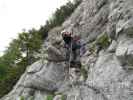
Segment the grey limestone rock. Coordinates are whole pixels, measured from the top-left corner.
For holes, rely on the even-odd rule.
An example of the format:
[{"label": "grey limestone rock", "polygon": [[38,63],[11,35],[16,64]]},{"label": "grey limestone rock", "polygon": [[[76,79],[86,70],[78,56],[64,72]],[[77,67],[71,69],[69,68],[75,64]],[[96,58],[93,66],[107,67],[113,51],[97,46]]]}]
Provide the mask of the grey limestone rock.
[{"label": "grey limestone rock", "polygon": [[[133,100],[133,70],[132,72],[133,66],[133,0],[82,0],[81,4],[77,8],[69,18],[59,27],[55,28],[49,32],[49,36],[47,42],[53,45],[47,45],[48,48],[47,51],[48,56],[47,63],[42,63],[42,60],[36,61],[33,65],[29,66],[18,82],[14,87],[12,91],[0,100],[19,100],[20,97],[23,96],[28,100],[32,96],[35,98],[32,100],[43,100],[43,95],[45,100],[46,100],[47,95],[51,93],[57,93],[55,97],[61,94],[66,95],[67,100]],[[63,29],[73,31],[73,33],[81,36],[83,40],[90,41],[89,44],[92,45],[92,52],[90,52],[90,47],[86,48],[88,53],[81,57],[81,61],[88,73],[88,79],[79,82],[71,83],[72,79],[70,80],[64,80],[66,76],[66,70],[67,64],[63,61],[65,57],[63,53],[65,49],[62,46],[62,39],[60,33]],[[94,44],[97,37],[103,33],[107,33],[112,42],[107,48],[106,50],[101,50],[98,56],[97,52],[93,52],[93,49],[96,49]]]}]

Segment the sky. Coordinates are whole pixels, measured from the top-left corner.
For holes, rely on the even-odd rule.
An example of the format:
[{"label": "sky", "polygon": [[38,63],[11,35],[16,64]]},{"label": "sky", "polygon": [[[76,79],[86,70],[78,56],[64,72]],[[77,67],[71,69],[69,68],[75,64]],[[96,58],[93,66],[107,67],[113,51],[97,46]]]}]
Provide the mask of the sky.
[{"label": "sky", "polygon": [[69,0],[0,0],[0,55],[4,54],[3,53],[3,52],[11,41],[12,39],[16,38],[18,33],[23,31],[21,30],[25,29],[27,30],[33,28],[39,29],[40,25],[44,25],[46,20],[53,14],[56,9],[57,8],[58,8],[62,5],[66,3]]}]

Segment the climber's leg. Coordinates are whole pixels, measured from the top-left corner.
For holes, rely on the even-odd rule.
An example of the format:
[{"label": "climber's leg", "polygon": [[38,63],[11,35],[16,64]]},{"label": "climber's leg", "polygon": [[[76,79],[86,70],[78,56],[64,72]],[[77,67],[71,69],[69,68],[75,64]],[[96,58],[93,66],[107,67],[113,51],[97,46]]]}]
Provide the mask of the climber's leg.
[{"label": "climber's leg", "polygon": [[66,49],[66,61],[69,61],[70,59],[70,50],[68,49]]},{"label": "climber's leg", "polygon": [[80,49],[77,49],[76,52],[76,57],[75,62],[77,66],[77,68],[81,68],[81,64],[80,57]]},{"label": "climber's leg", "polygon": [[71,67],[74,68],[81,68],[80,55],[80,50],[78,49],[74,50],[72,52]]}]

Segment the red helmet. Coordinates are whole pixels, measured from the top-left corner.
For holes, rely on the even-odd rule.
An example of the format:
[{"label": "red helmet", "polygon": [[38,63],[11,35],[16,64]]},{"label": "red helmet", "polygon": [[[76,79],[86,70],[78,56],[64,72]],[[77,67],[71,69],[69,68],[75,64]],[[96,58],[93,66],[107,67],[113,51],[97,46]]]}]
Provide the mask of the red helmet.
[{"label": "red helmet", "polygon": [[61,33],[63,37],[66,36],[71,36],[72,34],[72,33],[65,30],[61,32]]}]

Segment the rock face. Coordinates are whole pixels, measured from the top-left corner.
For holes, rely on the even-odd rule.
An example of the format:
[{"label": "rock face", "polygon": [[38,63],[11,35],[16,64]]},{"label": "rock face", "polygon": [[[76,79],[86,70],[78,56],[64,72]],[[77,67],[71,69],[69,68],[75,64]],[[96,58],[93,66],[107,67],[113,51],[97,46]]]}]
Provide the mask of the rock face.
[{"label": "rock face", "polygon": [[[65,77],[65,63],[63,62],[55,62],[53,58],[51,61],[40,60],[36,62],[27,68],[26,72],[24,73],[19,81],[14,88],[9,94],[9,95],[4,97],[2,100],[17,100],[21,98],[25,98],[26,100],[31,98],[32,97],[36,100],[44,100],[44,96],[47,94],[52,93],[57,90],[64,81]],[[51,53],[54,54],[52,58],[56,57],[58,61],[58,59],[63,58],[60,54],[57,49],[53,47],[53,51],[51,50]],[[49,46],[48,49],[48,51],[50,47],[51,48],[51,46]]]},{"label": "rock face", "polygon": [[[27,100],[33,99],[34,100],[47,100],[47,98],[50,94],[54,95],[54,100],[66,100],[133,100],[133,0],[82,0],[82,2],[79,6],[74,12],[71,17],[66,20],[61,27],[58,27],[50,31],[48,41],[46,41],[53,45],[46,46],[48,47],[47,51],[48,59],[42,59],[36,62],[32,65],[28,67],[26,71],[22,76],[19,81],[11,92],[0,100],[20,100],[23,96]],[[64,60],[65,58],[64,49],[62,43],[63,42],[59,34],[62,29],[65,29],[71,31],[75,34],[81,35],[83,39],[90,42],[86,47],[87,51],[81,58],[82,64],[87,72],[87,78],[84,77],[85,73],[83,72],[79,74],[74,74],[79,77],[75,80],[71,79],[66,81],[67,71],[67,64]],[[106,33],[108,37],[107,39],[104,35],[100,40],[97,40],[99,35],[103,33]],[[100,41],[100,44],[97,44],[96,41]]]}]

